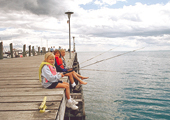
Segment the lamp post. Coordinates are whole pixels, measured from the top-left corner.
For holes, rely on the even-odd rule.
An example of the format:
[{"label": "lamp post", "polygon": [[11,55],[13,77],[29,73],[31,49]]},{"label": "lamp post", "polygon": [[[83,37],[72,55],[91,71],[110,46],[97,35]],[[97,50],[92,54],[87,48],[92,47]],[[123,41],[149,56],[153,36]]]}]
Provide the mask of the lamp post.
[{"label": "lamp post", "polygon": [[69,24],[69,51],[70,49],[69,53],[69,57],[71,60],[71,41],[70,28],[70,20],[71,14],[75,13],[73,12],[65,12],[65,14],[68,14]]},{"label": "lamp post", "polygon": [[73,35],[73,50],[75,53],[75,37]]}]

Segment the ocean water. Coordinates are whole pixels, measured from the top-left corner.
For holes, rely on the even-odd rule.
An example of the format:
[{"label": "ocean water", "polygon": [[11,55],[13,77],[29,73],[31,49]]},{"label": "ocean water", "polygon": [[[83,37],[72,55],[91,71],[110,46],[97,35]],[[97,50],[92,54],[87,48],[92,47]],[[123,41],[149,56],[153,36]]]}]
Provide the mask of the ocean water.
[{"label": "ocean water", "polygon": [[[112,59],[97,63],[83,68],[83,66],[105,59],[115,56],[119,55],[127,52],[116,52],[112,51],[103,54],[97,57],[94,57],[103,52],[78,52],[78,60],[80,64],[80,69],[81,75],[90,77],[85,81],[89,83],[83,86],[83,90],[85,102],[85,106],[86,120],[170,120],[170,51],[154,51],[150,52],[142,51],[138,51],[126,54],[116,57]],[[93,57],[95,58],[84,63],[81,63]]]}]

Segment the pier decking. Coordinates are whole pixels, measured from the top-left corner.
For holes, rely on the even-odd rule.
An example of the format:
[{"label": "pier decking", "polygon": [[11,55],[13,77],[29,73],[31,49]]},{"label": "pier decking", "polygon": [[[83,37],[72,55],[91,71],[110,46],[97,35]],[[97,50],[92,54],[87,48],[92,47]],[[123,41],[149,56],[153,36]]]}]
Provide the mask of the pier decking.
[{"label": "pier decking", "polygon": [[[60,88],[54,89],[46,89],[42,87],[38,77],[38,71],[40,63],[44,60],[44,55],[39,55],[41,56],[33,56],[29,57],[17,58],[6,59],[0,60],[0,119],[3,120],[22,120],[26,119],[27,120],[32,119],[43,120],[62,120],[64,119],[65,109],[66,108],[65,103],[65,93],[64,89]],[[47,103],[46,101],[47,108],[45,113],[40,113],[38,108],[46,95],[47,99]],[[68,53],[66,53],[66,60],[67,64],[73,65],[75,55],[76,54],[72,53],[72,59],[68,59]],[[68,77],[64,77],[60,80],[67,81],[68,81]]]}]

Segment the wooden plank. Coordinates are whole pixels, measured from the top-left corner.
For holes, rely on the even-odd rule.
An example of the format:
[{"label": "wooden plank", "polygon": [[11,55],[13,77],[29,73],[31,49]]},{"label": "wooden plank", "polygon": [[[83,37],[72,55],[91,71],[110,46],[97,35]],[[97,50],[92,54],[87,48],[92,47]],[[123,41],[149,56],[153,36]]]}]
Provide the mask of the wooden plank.
[{"label": "wooden plank", "polygon": [[64,93],[64,89],[62,88],[60,89],[56,89],[58,90],[54,89],[56,90],[50,89],[42,91],[37,91],[23,92],[21,91],[20,93],[19,91],[15,92],[16,91],[8,92],[1,92],[0,97],[4,96],[5,97],[10,96],[8,97],[12,96],[10,97],[17,96],[43,96],[41,95],[45,96],[58,95],[63,95]]},{"label": "wooden plank", "polygon": [[16,111],[18,112],[14,111],[0,111],[0,119],[3,120],[55,120],[56,116],[56,115],[58,112],[58,110],[50,110],[50,111],[43,113],[39,113],[39,111]]},{"label": "wooden plank", "polygon": [[14,88],[12,89],[19,88],[42,88],[42,85],[36,84],[38,85],[28,85],[30,84],[26,85],[28,84],[21,85],[17,85],[7,84],[9,85],[2,84],[4,85],[0,85],[0,89],[9,88]]},{"label": "wooden plank", "polygon": [[[39,97],[35,96],[15,96],[13,97],[1,97],[0,99],[0,103],[12,103],[10,102],[16,103],[18,103],[21,102],[19,103],[24,102],[42,102],[44,97],[45,96],[37,96]],[[46,101],[48,102],[50,101],[53,102],[51,101],[56,102],[61,102],[62,98],[62,96],[47,96],[47,100]]]},{"label": "wooden plank", "polygon": [[[8,70],[4,68],[4,70],[2,66],[2,70],[0,70],[1,73],[5,74],[5,73],[16,74],[17,73],[17,74],[23,74],[23,73],[27,73],[28,74],[28,73],[31,73],[34,72],[38,74],[38,69],[35,69],[35,70],[34,69],[27,69],[28,70],[20,69],[21,70],[13,69],[13,70]],[[21,73],[18,73],[18,72],[21,72]],[[12,68],[11,68],[12,69]],[[19,69],[19,68],[18,69]],[[36,72],[35,71],[36,71]]]},{"label": "wooden plank", "polygon": [[[44,92],[47,91],[45,92],[58,91],[63,91],[64,89],[65,88],[60,88],[50,89],[46,89],[42,87],[43,88],[15,88],[15,92],[38,92],[42,91]],[[6,89],[5,87],[4,89],[0,89],[0,92],[13,92],[14,89],[12,88],[8,88]]]},{"label": "wooden plank", "polygon": [[[41,85],[41,81],[40,83],[39,79],[31,79],[25,78],[23,77],[22,79],[16,78],[18,79],[5,79],[5,78],[0,80],[0,85],[6,84],[4,85],[17,84],[23,85],[26,84],[30,84],[34,85],[37,84]],[[65,81],[68,79],[63,79],[65,78],[59,80]]]},{"label": "wooden plank", "polygon": [[[1,105],[0,110],[1,111],[36,111],[40,110],[38,109],[41,104],[41,102],[33,102],[31,103],[0,103],[0,107]],[[50,110],[58,110],[59,108],[60,102],[46,102],[47,109]]]},{"label": "wooden plank", "polygon": [[[20,75],[14,75],[13,77],[13,75],[6,77],[0,77],[0,82],[2,80],[6,80],[4,81],[9,80],[34,80],[39,81],[39,77],[38,79],[39,76],[38,75],[29,77],[24,75],[24,74]],[[65,76],[61,78],[59,79],[61,80],[67,80],[68,78],[69,77]],[[12,77],[13,78],[8,78],[8,77]]]},{"label": "wooden plank", "polygon": [[39,80],[13,80],[12,82],[4,79],[4,81],[1,80],[0,83],[0,85],[4,85],[3,84],[7,85],[12,84],[12,85],[19,84],[21,85],[26,84],[39,84],[40,85],[41,84]]},{"label": "wooden plank", "polygon": [[[49,89],[47,89],[43,88],[45,89],[39,88],[15,88],[15,92],[29,92],[42,91],[52,91],[50,90],[54,91],[55,90]],[[2,88],[1,90],[0,88],[0,92],[13,92],[14,89],[13,88],[9,88],[5,89],[7,88]],[[55,89],[59,89],[61,88],[57,88]]]},{"label": "wooden plank", "polygon": [[32,77],[26,76],[24,74],[24,78],[23,76],[19,76],[15,75],[16,76],[11,75],[7,76],[11,78],[6,78],[5,76],[1,76],[0,81],[13,80],[13,81],[16,80],[35,80],[39,81],[38,77],[34,76],[35,77],[30,76]]}]

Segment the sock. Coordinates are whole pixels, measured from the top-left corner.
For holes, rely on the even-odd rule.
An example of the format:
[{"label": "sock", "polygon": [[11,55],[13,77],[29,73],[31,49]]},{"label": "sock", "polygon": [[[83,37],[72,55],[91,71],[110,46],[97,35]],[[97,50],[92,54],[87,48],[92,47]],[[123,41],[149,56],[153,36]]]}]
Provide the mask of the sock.
[{"label": "sock", "polygon": [[70,85],[73,87],[77,86],[76,85],[75,82],[72,84]]},{"label": "sock", "polygon": [[68,99],[67,101],[68,103],[72,103],[71,99]]}]

